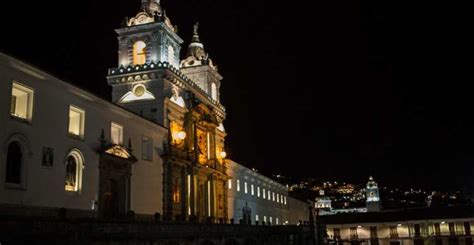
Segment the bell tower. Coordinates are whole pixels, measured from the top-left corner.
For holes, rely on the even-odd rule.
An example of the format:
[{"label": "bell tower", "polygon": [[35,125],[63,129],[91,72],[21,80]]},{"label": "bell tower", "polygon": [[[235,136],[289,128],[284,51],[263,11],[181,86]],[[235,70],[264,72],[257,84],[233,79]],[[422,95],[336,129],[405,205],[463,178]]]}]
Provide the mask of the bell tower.
[{"label": "bell tower", "polygon": [[198,31],[199,27],[199,22],[194,25],[193,37],[191,43],[189,44],[187,53],[185,59],[181,61],[181,71],[185,74],[191,79],[211,98],[216,102],[220,102],[220,89],[221,81],[223,78],[218,72],[218,68],[214,65],[212,61],[209,57],[209,54],[205,51],[203,43],[201,43]]},{"label": "bell tower", "polygon": [[164,77],[167,70],[173,70],[177,71],[179,68],[180,52],[183,41],[176,33],[176,27],[173,26],[165,11],[161,8],[160,0],[142,0],[141,11],[134,17],[130,19],[126,18],[122,27],[116,30],[118,37],[118,66],[109,70],[108,83],[113,87],[112,98],[113,102],[123,107],[149,119],[159,123],[164,124],[163,102],[165,97],[170,97],[172,91],[172,87],[164,82]]},{"label": "bell tower", "polygon": [[172,25],[170,20],[161,6],[159,0],[142,0],[142,9],[136,16],[130,19],[125,19],[125,26],[117,30],[119,42],[119,67],[124,67],[148,64],[162,62],[166,62],[177,68],[179,67],[179,60],[180,46],[183,42],[181,38],[176,34],[176,28]]},{"label": "bell tower", "polygon": [[176,33],[176,29],[171,23],[161,5],[159,0],[142,0],[142,10],[134,17],[126,20],[123,27],[117,30],[119,46],[117,67],[109,69],[108,82],[113,88],[112,98],[114,103],[152,121],[168,128],[168,135],[163,144],[163,217],[167,220],[177,219],[214,220],[214,221],[227,219],[227,195],[226,183],[230,177],[226,174],[225,130],[223,125],[226,115],[225,107],[219,102],[219,90],[222,77],[204,49],[198,34],[198,24],[194,26],[193,38],[185,59],[180,62],[179,57],[182,40]]}]

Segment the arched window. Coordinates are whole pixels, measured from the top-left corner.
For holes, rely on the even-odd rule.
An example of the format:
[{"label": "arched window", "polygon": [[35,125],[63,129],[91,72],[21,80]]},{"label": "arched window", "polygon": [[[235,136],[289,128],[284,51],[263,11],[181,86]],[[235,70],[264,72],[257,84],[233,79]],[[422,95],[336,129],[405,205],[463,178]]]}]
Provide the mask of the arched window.
[{"label": "arched window", "polygon": [[71,192],[78,192],[80,189],[82,182],[82,176],[83,158],[82,154],[78,151],[77,150],[73,150],[68,156],[66,160],[66,171],[65,186],[65,190]]},{"label": "arched window", "polygon": [[13,141],[9,144],[7,152],[6,172],[6,176],[5,181],[7,183],[17,184],[21,184],[21,173],[22,167],[23,153],[21,147],[18,142]]},{"label": "arched window", "polygon": [[175,64],[175,52],[174,48],[170,45],[168,47],[168,62],[169,64],[174,66]]},{"label": "arched window", "polygon": [[146,46],[145,42],[141,41],[138,41],[134,43],[133,48],[133,64],[136,65],[142,65],[146,63]]}]

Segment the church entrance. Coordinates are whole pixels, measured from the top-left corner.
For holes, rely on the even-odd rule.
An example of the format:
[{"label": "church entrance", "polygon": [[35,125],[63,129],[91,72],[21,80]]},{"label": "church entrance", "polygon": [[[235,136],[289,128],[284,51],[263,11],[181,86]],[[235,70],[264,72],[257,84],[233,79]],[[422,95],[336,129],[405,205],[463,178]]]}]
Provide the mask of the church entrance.
[{"label": "church entrance", "polygon": [[106,218],[110,218],[117,217],[119,213],[119,202],[117,189],[117,183],[114,179],[109,179],[106,185],[106,189],[104,195],[104,209],[105,207],[104,213],[104,217]]},{"label": "church entrance", "polygon": [[99,217],[107,219],[112,219],[124,217],[130,209],[130,191],[131,167],[134,162],[136,162],[136,159],[126,147],[115,145],[104,149],[100,156],[100,160],[99,167],[100,171],[99,178]]}]

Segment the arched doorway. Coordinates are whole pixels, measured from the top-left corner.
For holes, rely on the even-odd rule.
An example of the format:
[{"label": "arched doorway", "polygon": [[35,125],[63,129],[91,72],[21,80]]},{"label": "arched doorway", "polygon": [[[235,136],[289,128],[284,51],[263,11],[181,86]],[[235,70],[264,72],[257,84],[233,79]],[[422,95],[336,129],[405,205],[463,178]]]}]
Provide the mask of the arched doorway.
[{"label": "arched doorway", "polygon": [[21,184],[21,173],[23,161],[23,153],[21,147],[18,142],[12,141],[8,146],[7,154],[6,171],[5,181],[6,183],[17,184]]},{"label": "arched doorway", "polygon": [[105,218],[115,218],[125,216],[130,209],[131,171],[132,164],[136,162],[137,160],[131,153],[129,149],[119,145],[113,145],[104,148],[100,158],[99,166],[100,172],[99,183],[99,216]]}]

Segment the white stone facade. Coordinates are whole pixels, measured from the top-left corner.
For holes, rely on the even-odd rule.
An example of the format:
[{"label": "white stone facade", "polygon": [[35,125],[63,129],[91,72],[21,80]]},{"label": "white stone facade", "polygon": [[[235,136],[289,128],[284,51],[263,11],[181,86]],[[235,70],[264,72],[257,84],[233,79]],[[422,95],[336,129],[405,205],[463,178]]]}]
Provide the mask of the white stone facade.
[{"label": "white stone facade", "polygon": [[[243,208],[248,207],[252,211],[250,216],[252,225],[256,222],[275,225],[294,224],[298,224],[297,220],[290,220],[290,202],[299,202],[299,206],[307,206],[306,204],[289,197],[287,187],[272,180],[235,162],[227,160],[228,174],[233,178],[227,183],[228,193],[229,214],[237,223],[244,219],[243,214]],[[310,215],[307,212],[306,216]]]},{"label": "white stone facade", "polygon": [[[132,165],[131,187],[130,210],[144,214],[152,214],[162,211],[162,175],[163,169],[160,154],[167,131],[164,127],[149,121],[39,70],[22,62],[0,53],[0,142],[1,146],[0,163],[0,204],[90,210],[97,211],[99,172],[99,155],[97,151],[100,145],[99,139],[103,129],[105,138],[111,140],[111,122],[119,124],[123,127],[123,145],[128,144],[129,138],[138,161]],[[11,115],[12,85],[15,81],[33,90],[31,121],[23,121]],[[81,185],[76,193],[65,191],[66,161],[69,153],[75,149],[83,155],[83,163]],[[18,186],[6,183],[6,166],[8,145],[13,141],[20,143],[23,151],[21,166],[21,182]],[[69,113],[70,105],[82,109],[85,113],[83,133],[83,140],[68,134]],[[143,160],[142,143],[144,137],[152,139],[153,145],[151,160]],[[43,162],[43,147],[53,149],[53,162],[46,167]]]}]

